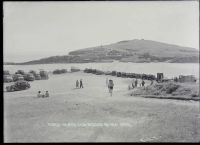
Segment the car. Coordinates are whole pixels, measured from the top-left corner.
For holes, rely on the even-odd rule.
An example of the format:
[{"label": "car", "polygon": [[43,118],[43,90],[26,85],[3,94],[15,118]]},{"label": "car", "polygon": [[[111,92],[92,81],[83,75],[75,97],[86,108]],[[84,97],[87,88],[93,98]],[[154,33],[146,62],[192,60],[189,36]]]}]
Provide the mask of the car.
[{"label": "car", "polygon": [[29,81],[34,81],[35,79],[34,75],[31,73],[26,74],[24,76],[24,80]]},{"label": "car", "polygon": [[40,70],[40,75],[42,80],[47,80],[49,77],[47,72],[43,70]]},{"label": "car", "polygon": [[121,77],[126,78],[127,76],[125,72],[122,72],[121,75]]},{"label": "car", "polygon": [[29,73],[33,74],[35,76],[36,75],[36,71],[32,70],[30,70]]},{"label": "car", "polygon": [[25,72],[23,70],[19,70],[14,74],[18,74],[25,75]]},{"label": "car", "polygon": [[111,71],[107,71],[106,70],[105,75],[112,75],[112,72]]},{"label": "car", "polygon": [[24,79],[23,75],[19,74],[15,74],[11,77],[13,77],[13,81],[24,80]]},{"label": "car", "polygon": [[38,74],[36,73],[34,77],[35,77],[35,80],[41,80],[41,78],[40,74]]},{"label": "car", "polygon": [[116,76],[117,74],[117,72],[116,71],[112,71],[112,76]]},{"label": "car", "polygon": [[21,80],[14,83],[14,84],[10,86],[6,86],[6,91],[8,92],[19,91],[29,89],[31,87],[29,83],[26,81]]},{"label": "car", "polygon": [[4,75],[10,75],[9,71],[7,70],[2,71],[4,72]]},{"label": "car", "polygon": [[4,75],[4,82],[8,83],[6,82],[10,83],[8,82],[13,82],[13,79],[11,75]]},{"label": "car", "polygon": [[80,71],[80,69],[72,66],[71,68],[71,72],[76,72]]},{"label": "car", "polygon": [[121,77],[122,72],[121,74],[121,72],[117,72],[117,77]]},{"label": "car", "polygon": [[53,71],[53,74],[60,74],[67,73],[67,69],[60,69],[62,70],[57,69]]},{"label": "car", "polygon": [[96,75],[100,75],[104,74],[104,72],[100,70],[96,70],[96,74],[95,72]]}]

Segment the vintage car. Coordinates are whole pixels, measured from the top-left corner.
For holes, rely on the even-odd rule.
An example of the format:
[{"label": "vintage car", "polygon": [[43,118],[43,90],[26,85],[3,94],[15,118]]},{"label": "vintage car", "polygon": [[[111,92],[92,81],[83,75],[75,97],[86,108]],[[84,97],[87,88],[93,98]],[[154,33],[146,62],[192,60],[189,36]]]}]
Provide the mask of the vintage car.
[{"label": "vintage car", "polygon": [[34,75],[31,73],[26,74],[24,76],[24,80],[29,81],[34,81],[35,79]]},{"label": "vintage car", "polygon": [[42,80],[47,80],[49,77],[47,71],[41,70],[40,71],[40,75]]},{"label": "vintage car", "polygon": [[22,90],[26,90],[26,89],[30,88],[30,84],[26,81],[21,80],[14,83],[14,84],[10,86],[6,86],[6,91],[9,92],[18,91]]},{"label": "vintage car", "polygon": [[60,74],[67,73],[67,69],[59,69],[61,70],[57,69],[53,71],[53,74]]},{"label": "vintage car", "polygon": [[96,74],[96,69],[92,69],[91,72],[91,73]]},{"label": "vintage car", "polygon": [[95,72],[96,75],[100,75],[104,74],[104,72],[100,70],[96,70],[96,74]]},{"label": "vintage car", "polygon": [[117,72],[116,71],[112,71],[112,76],[116,76]]},{"label": "vintage car", "polygon": [[15,72],[15,74],[18,74],[25,75],[25,72],[22,70],[17,70],[19,71]]},{"label": "vintage car", "polygon": [[121,77],[121,72],[117,72],[116,76],[117,74],[117,77]]},{"label": "vintage car", "polygon": [[24,80],[24,79],[23,75],[19,74],[15,74],[11,77],[13,77],[13,81]]},{"label": "vintage car", "polygon": [[41,80],[41,78],[40,74],[35,73],[37,74],[34,75],[36,81],[37,80]]},{"label": "vintage car", "polygon": [[92,73],[92,69],[89,69],[87,68],[83,71],[86,73]]},{"label": "vintage car", "polygon": [[125,72],[122,72],[121,75],[121,77],[126,78],[127,76]]},{"label": "vintage car", "polygon": [[4,72],[4,75],[10,75],[9,71],[7,70],[2,71]]},{"label": "vintage car", "polygon": [[80,71],[80,69],[75,67],[71,67],[71,72],[76,72]]},{"label": "vintage car", "polygon": [[111,71],[107,71],[106,70],[105,75],[112,75],[112,72]]},{"label": "vintage car", "polygon": [[13,79],[11,75],[4,75],[4,82],[7,82],[5,83],[9,82],[13,82]]},{"label": "vintage car", "polygon": [[36,71],[32,70],[30,70],[29,73],[33,74],[35,76],[36,75]]}]

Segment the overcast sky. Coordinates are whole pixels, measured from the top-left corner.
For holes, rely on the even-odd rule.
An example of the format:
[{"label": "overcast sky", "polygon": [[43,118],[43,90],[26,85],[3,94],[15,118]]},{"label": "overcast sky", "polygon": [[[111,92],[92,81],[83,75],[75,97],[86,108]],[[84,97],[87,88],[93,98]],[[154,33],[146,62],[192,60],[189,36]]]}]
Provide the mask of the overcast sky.
[{"label": "overcast sky", "polygon": [[60,55],[67,55],[69,51],[84,48],[112,43],[123,40],[142,39],[152,40],[185,46],[199,49],[199,5],[198,1],[188,2],[190,1],[156,2],[141,2],[137,1],[117,2],[109,2],[103,1],[105,2],[3,2],[4,16],[3,26],[4,28],[4,61],[11,62],[20,62],[38,59],[51,56]]}]

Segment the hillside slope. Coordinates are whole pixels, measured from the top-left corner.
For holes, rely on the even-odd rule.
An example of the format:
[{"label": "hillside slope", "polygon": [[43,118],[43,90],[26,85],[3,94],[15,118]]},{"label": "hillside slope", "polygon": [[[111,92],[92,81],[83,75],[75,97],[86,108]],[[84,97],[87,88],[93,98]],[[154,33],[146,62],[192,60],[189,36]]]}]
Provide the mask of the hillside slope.
[{"label": "hillside slope", "polygon": [[106,61],[117,60],[125,62],[155,62],[188,63],[198,63],[199,61],[199,52],[197,49],[188,47],[183,47],[175,45],[158,42],[154,41],[141,39],[142,40],[136,39],[132,40],[127,40],[114,43],[108,45],[104,45],[100,46],[87,48],[74,51],[71,51],[68,55],[62,56],[55,56],[38,60],[22,63],[25,64],[29,64],[52,63],[74,63],[95,62],[99,62]]}]

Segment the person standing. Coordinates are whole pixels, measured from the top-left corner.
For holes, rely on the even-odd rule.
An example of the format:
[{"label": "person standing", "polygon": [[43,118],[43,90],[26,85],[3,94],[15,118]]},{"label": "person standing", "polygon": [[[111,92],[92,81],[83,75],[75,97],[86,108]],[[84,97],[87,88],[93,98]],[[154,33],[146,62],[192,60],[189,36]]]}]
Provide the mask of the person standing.
[{"label": "person standing", "polygon": [[153,85],[153,80],[151,80],[151,84],[149,85]]},{"label": "person standing", "polygon": [[137,87],[138,82],[136,78],[135,83],[135,87]]},{"label": "person standing", "polygon": [[143,79],[141,85],[142,83],[142,88],[144,86],[145,82]]},{"label": "person standing", "polygon": [[79,81],[77,79],[76,84],[76,88],[79,88]]},{"label": "person standing", "polygon": [[109,80],[108,86],[110,95],[112,96],[113,89],[114,85],[113,80]]},{"label": "person standing", "polygon": [[80,81],[80,88],[83,88],[83,83],[81,78]]}]

